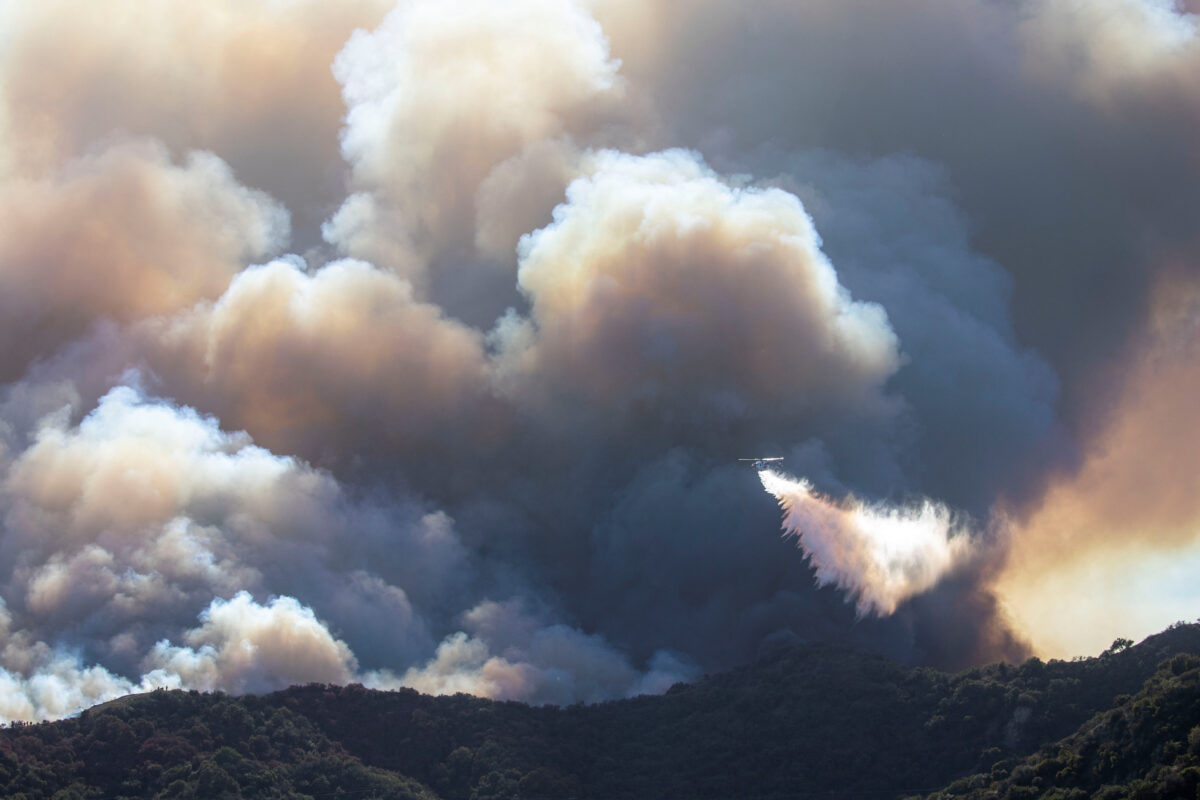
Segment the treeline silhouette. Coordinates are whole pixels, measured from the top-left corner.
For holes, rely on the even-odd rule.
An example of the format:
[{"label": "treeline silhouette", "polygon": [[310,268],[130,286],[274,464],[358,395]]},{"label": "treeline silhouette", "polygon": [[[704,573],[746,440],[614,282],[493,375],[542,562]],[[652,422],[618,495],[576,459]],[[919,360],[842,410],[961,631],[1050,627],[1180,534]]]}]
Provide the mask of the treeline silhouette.
[{"label": "treeline silhouette", "polygon": [[258,697],[167,690],[123,698],[60,722],[13,726],[0,732],[0,796],[11,798],[417,798],[457,800],[708,798],[893,798],[914,796],[986,798],[1196,798],[1200,766],[1200,625],[1178,625],[1135,646],[1123,639],[1097,659],[983,666],[955,674],[898,665],[882,657],[831,645],[804,645],[782,650],[752,665],[671,689],[667,694],[587,706],[537,707],[465,696],[429,697],[411,691],[381,692],[354,686],[309,685]]}]

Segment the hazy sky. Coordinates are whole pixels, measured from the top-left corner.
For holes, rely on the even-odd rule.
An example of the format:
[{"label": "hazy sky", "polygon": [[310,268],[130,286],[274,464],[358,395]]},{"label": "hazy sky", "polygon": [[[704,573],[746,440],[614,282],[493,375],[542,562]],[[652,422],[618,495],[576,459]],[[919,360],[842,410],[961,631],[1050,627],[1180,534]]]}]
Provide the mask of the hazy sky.
[{"label": "hazy sky", "polygon": [[[794,641],[841,641],[931,666],[1095,654],[1119,636],[1139,638],[1200,611],[1200,3],[1195,0],[749,0],[346,0],[181,1],[0,0],[0,559],[0,719],[53,717],[129,691],[167,685],[251,693],[316,680],[567,704],[655,692]],[[758,476],[739,456],[786,455],[780,470]]]}]

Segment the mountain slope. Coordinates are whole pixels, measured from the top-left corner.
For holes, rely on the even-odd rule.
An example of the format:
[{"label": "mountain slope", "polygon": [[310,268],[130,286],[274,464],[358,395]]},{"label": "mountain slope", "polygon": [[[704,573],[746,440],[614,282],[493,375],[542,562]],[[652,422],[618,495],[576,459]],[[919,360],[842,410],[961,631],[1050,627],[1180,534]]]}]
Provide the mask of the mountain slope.
[{"label": "mountain slope", "polygon": [[[799,646],[740,669],[674,688],[665,695],[563,709],[494,702],[463,695],[447,697],[313,685],[261,697],[169,692],[130,697],[88,710],[72,720],[0,730],[0,794],[6,797],[248,797],[529,798],[710,798],[893,797],[951,791],[981,798],[1001,789],[1014,797],[1037,797],[1043,788],[1082,789],[1167,778],[1150,764],[1189,755],[1191,657],[1200,654],[1200,626],[1175,626],[1139,645],[1083,661],[992,665],[954,674],[897,665],[881,657],[827,645]],[[1091,783],[1047,780],[1073,763]],[[1095,738],[1120,729],[1138,732],[1130,742]],[[1081,754],[1046,767],[1063,749]],[[1178,762],[1186,787],[1188,762]]]},{"label": "mountain slope", "polygon": [[1200,657],[1182,653],[1164,661],[1137,695],[1119,697],[1112,709],[1094,715],[1072,735],[1045,747],[1023,760],[1000,760],[987,772],[959,780],[930,798],[998,798],[1009,799],[1041,797],[1074,800],[1088,798],[1152,800],[1197,797],[1200,784]]}]

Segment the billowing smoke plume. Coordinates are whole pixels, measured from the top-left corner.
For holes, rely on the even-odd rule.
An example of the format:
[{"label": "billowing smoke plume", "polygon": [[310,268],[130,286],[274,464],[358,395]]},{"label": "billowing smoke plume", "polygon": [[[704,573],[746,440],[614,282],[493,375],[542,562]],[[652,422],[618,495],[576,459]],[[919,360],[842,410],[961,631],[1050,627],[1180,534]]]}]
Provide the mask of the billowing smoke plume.
[{"label": "billowing smoke plume", "polygon": [[390,8],[389,0],[347,0],[333,4],[312,0],[295,0],[251,6],[236,0],[216,0],[188,10],[176,3],[136,0],[105,11],[76,0],[55,0],[34,4],[5,0],[0,9],[0,176],[41,176],[118,136],[153,137],[179,156],[196,149],[215,152],[246,182],[285,202],[295,219],[301,248],[320,242],[319,225],[345,194],[338,158],[338,134],[346,110],[330,65],[355,28],[376,26]]},{"label": "billowing smoke plume", "polygon": [[600,636],[586,634],[562,624],[547,624],[526,612],[519,603],[485,601],[462,616],[465,627],[471,632],[454,633],[439,644],[435,657],[428,663],[410,669],[397,681],[377,676],[373,682],[385,687],[394,682],[433,694],[464,692],[499,699],[518,699],[536,703],[596,702],[614,697],[663,692],[675,682],[696,676],[695,666],[688,660],[665,650],[650,657],[647,672],[639,673]]},{"label": "billowing smoke plume", "polygon": [[[629,416],[653,415],[661,432],[695,437],[715,428],[750,427],[768,414],[800,420],[836,403],[867,415],[884,405],[879,389],[899,365],[898,344],[881,306],[854,302],[819,249],[819,239],[798,198],[781,190],[735,187],[711,173],[693,152],[673,151],[642,157],[599,152],[587,175],[571,182],[551,224],[521,239],[518,285],[531,303],[531,319],[504,318],[494,334],[500,351],[499,379],[522,403],[579,425],[591,409],[603,415],[603,424],[630,425]],[[678,415],[678,434],[670,422]]]},{"label": "billowing smoke plume", "polygon": [[[1195,554],[1194,302],[1200,221],[1200,43],[1193,0],[924,0],[892,5],[846,0],[797,3],[646,0],[375,0],[270,2],[135,0],[104,10],[82,0],[0,1],[0,592],[0,719],[43,718],[158,685],[257,693],[301,681],[334,681],[560,704],[627,696],[744,662],[780,642],[837,640],[942,667],[1008,657],[1067,647],[1051,626],[1029,623],[1049,590],[1070,597],[1089,572],[1137,562],[1142,586],[1157,563]],[[778,536],[779,510],[736,458],[777,452],[806,483],[764,474],[803,549]]]},{"label": "billowing smoke plume", "polygon": [[[200,300],[217,298],[247,261],[278,250],[288,238],[288,212],[266,194],[238,184],[228,165],[210,153],[194,152],[176,165],[163,145],[145,140],[114,143],[70,162],[60,169],[39,179],[9,179],[0,188],[0,212],[6,221],[0,239],[0,331],[9,344],[0,358],[0,380],[18,378],[30,361],[79,336],[98,318],[124,321],[186,309]],[[113,235],[120,230],[136,231],[136,236]]]},{"label": "billowing smoke plume", "polygon": [[[68,424],[69,407],[42,418],[28,447],[10,462],[1,494],[5,506],[4,609],[0,666],[36,714],[62,715],[75,707],[62,696],[92,703],[146,686],[178,686],[239,692],[272,690],[298,682],[359,680],[385,686],[418,685],[431,691],[472,685],[480,695],[561,702],[619,696],[691,674],[688,663],[664,653],[654,663],[675,665],[665,679],[660,665],[643,675],[601,637],[523,613],[517,600],[504,605],[479,598],[457,621],[455,609],[479,591],[480,580],[450,520],[440,513],[423,513],[415,501],[354,499],[330,474],[256,447],[245,434],[224,434],[211,418],[146,397],[130,385],[111,390],[77,426]],[[453,634],[434,651],[430,630],[452,623],[474,632],[473,648],[496,647],[511,678],[497,686],[494,658],[455,664],[455,684],[431,679],[461,637]],[[87,633],[68,653],[53,642],[67,626]],[[333,631],[341,629],[363,644],[358,654]],[[401,679],[390,675],[387,665],[414,664]],[[86,665],[96,659],[117,671]],[[41,696],[53,685],[55,700]]]},{"label": "billowing smoke plume", "polygon": [[789,478],[768,468],[758,472],[764,488],[776,497],[784,513],[783,527],[787,535],[795,537],[813,565],[818,585],[834,584],[854,598],[859,614],[890,615],[901,602],[928,590],[972,555],[969,533],[956,523],[950,510],[927,499],[912,507],[888,507],[881,504],[868,505],[855,501],[840,504],[816,494],[808,480]]}]

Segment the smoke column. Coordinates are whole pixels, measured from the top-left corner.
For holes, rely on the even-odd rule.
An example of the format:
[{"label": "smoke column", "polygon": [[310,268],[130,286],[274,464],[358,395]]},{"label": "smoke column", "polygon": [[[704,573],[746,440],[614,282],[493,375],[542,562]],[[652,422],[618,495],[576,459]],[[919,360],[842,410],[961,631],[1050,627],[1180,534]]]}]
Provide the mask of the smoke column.
[{"label": "smoke column", "polygon": [[[365,683],[551,704],[622,698],[749,662],[778,641],[836,642],[943,669],[1095,646],[1060,634],[1147,635],[1192,607],[1190,575],[1162,580],[1200,550],[1195,387],[1200,379],[1200,302],[1180,302],[1200,281],[1200,0],[920,0],[890,5],[852,0],[734,3],[717,0],[279,0],[271,2],[0,0],[0,517],[0,720],[54,718],[114,696],[160,686],[257,693],[308,681]],[[767,471],[760,480],[784,508],[786,537],[756,478],[729,456],[771,450],[812,484]],[[1095,593],[1096,569],[1124,579],[1131,568],[1158,592]],[[1073,599],[1087,593],[1095,625],[1079,626]],[[1135,593],[1148,615],[1124,616]],[[938,498],[893,508],[891,498]]]},{"label": "smoke column", "polygon": [[890,507],[880,504],[868,505],[852,499],[840,505],[815,493],[809,481],[785,476],[771,470],[761,470],[758,475],[765,489],[777,499],[784,512],[783,528],[786,536],[795,537],[815,569],[818,586],[833,584],[854,598],[859,615],[891,616],[902,602],[934,587],[941,579],[972,556],[971,538],[945,506],[927,499],[912,507]]}]

